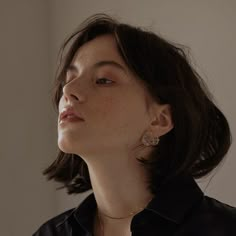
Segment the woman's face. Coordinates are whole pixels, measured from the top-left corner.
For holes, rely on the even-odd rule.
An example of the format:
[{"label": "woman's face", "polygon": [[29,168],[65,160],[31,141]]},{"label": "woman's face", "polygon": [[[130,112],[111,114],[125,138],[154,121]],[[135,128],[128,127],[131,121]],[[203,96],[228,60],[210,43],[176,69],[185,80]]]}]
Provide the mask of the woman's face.
[{"label": "woman's face", "polygon": [[[67,122],[60,124],[58,118],[58,145],[61,150],[66,153],[73,153],[85,158],[91,158],[96,155],[111,156],[115,153],[121,154],[129,152],[134,146],[140,144],[142,135],[149,125],[150,120],[147,112],[146,97],[147,93],[141,83],[128,68],[118,52],[115,40],[112,35],[104,35],[96,38],[82,46],[75,55],[71,63],[71,66],[67,73],[66,80],[66,84],[63,89],[63,94],[59,103],[59,113],[66,106],[73,106],[75,112],[79,112],[84,119],[82,122]],[[113,63],[106,63],[108,60]]]}]

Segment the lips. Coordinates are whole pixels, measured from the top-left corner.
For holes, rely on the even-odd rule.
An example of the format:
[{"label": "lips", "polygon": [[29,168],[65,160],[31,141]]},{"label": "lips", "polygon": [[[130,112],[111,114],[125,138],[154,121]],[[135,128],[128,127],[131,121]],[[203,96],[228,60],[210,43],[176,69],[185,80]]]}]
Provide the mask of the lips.
[{"label": "lips", "polygon": [[84,120],[80,114],[79,115],[77,111],[76,113],[72,107],[66,107],[64,108],[63,108],[60,114],[60,121],[65,119],[67,118],[71,118],[69,119],[73,118],[77,119]]}]

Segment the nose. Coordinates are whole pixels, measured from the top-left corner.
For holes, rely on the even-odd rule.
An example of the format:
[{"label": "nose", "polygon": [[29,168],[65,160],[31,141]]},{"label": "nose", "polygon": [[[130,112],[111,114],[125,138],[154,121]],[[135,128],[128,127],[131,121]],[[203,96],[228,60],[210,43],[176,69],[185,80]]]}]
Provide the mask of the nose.
[{"label": "nose", "polygon": [[65,90],[63,87],[63,94],[66,101],[71,100],[79,100],[77,96],[75,94],[71,93],[69,93],[65,92]]},{"label": "nose", "polygon": [[75,80],[74,80],[70,82],[63,86],[62,92],[63,90],[63,95],[66,101],[70,100],[73,101],[79,101],[77,100],[81,101],[83,100],[82,96],[79,91],[78,87],[79,87],[76,83],[75,85]]},{"label": "nose", "polygon": [[75,92],[71,91],[71,89],[68,89],[68,87],[66,84],[63,88],[63,95],[66,101],[69,100],[78,100],[78,97]]}]

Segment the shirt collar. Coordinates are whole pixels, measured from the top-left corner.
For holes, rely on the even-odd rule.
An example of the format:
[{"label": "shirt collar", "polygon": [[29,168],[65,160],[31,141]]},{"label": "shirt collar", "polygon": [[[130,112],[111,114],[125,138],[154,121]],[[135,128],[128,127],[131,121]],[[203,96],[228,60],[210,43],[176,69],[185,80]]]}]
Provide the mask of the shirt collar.
[{"label": "shirt collar", "polygon": [[95,198],[94,193],[91,193],[91,194],[87,196],[81,204],[74,210],[73,215],[81,227],[87,232],[91,233],[92,236],[92,232],[93,226],[95,213],[97,208],[97,204]]},{"label": "shirt collar", "polygon": [[[150,219],[150,217],[154,218],[158,221],[162,220],[167,221],[171,223],[178,224],[183,220],[186,215],[192,208],[196,204],[202,199],[203,193],[197,184],[192,176],[183,176],[179,177],[176,177],[159,188],[155,196],[144,209],[133,217],[131,224],[131,230],[133,231],[135,228],[140,226],[144,222],[145,222],[144,218]],[[91,233],[93,228],[94,218],[95,213],[97,205],[95,198],[94,193],[91,193],[75,210],[73,214],[76,220],[81,226],[84,230]]]},{"label": "shirt collar", "polygon": [[203,193],[196,182],[192,176],[188,176],[179,176],[174,178],[170,181],[160,187],[155,196],[145,209],[145,210],[150,211],[157,214],[162,217],[177,224],[181,222],[187,213],[196,203],[202,199]]}]

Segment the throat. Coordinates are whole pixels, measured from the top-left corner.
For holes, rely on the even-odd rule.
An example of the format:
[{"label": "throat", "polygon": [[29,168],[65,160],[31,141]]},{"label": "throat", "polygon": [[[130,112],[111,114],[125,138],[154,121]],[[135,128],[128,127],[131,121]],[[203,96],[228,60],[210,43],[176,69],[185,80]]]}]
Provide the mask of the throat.
[{"label": "throat", "polygon": [[118,236],[122,235],[123,236],[131,236],[130,225],[131,225],[132,217],[131,217],[127,219],[112,219],[106,220],[99,215],[97,213],[97,209],[96,212],[94,219],[94,226],[93,230],[94,236],[108,236],[106,235]]}]

